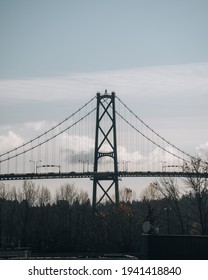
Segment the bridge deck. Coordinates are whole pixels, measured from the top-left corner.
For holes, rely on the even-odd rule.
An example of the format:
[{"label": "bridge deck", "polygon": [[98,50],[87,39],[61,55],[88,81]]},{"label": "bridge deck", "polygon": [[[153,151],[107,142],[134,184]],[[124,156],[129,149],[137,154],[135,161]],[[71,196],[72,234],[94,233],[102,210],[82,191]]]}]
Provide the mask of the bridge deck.
[{"label": "bridge deck", "polygon": [[59,172],[39,173],[28,173],[24,174],[19,173],[15,174],[16,173],[4,174],[0,174],[0,179],[1,181],[10,180],[17,180],[50,179],[54,179],[75,178],[88,178],[92,179],[96,177],[100,180],[111,180],[117,176],[120,177],[179,177],[188,178],[193,177],[204,178],[208,178],[208,173],[206,172],[197,172],[199,173],[193,172],[161,172],[157,171],[155,172],[149,171],[145,171],[126,172],[122,171],[124,172],[118,172],[118,174],[116,174],[112,172],[96,172],[98,173],[90,172],[63,172],[57,173]]}]

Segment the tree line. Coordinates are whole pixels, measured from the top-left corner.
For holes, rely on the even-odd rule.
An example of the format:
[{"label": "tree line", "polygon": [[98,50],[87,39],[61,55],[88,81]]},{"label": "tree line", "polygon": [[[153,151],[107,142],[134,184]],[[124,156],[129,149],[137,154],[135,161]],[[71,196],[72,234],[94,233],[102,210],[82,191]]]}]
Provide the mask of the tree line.
[{"label": "tree line", "polygon": [[[149,221],[150,227],[149,234],[161,234],[208,235],[208,183],[207,178],[201,178],[196,176],[179,181],[173,178],[164,178],[150,183],[141,193],[139,198],[136,198],[134,191],[130,188],[123,188],[120,192],[120,202],[118,207],[107,201],[101,204],[97,207],[96,212],[93,212],[92,205],[87,193],[83,191],[79,191],[73,184],[66,184],[57,188],[55,200],[52,200],[52,196],[48,188],[36,186],[32,181],[24,181],[21,190],[15,187],[9,188],[3,183],[0,184],[0,247],[7,248],[29,247],[33,253],[53,253],[58,252],[83,253],[98,252],[108,253],[139,252],[141,235],[144,231],[143,225],[145,221]],[[195,164],[196,172],[200,165]]]}]

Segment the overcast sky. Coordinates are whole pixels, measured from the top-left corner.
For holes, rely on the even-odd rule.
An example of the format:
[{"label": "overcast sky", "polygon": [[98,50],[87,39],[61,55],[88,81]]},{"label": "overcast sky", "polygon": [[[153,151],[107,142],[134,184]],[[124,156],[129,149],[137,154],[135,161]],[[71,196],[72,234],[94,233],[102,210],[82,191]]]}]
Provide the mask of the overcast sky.
[{"label": "overcast sky", "polygon": [[162,135],[189,152],[208,152],[207,122],[208,118],[208,15],[208,0],[104,0],[56,0],[0,0],[0,120],[0,142],[10,142],[16,140],[24,141],[29,132],[26,128],[29,122],[30,129],[38,133],[43,129],[55,122],[60,121],[72,113],[95,95],[97,91],[103,92],[107,88],[109,92],[114,91],[134,112]]},{"label": "overcast sky", "polygon": [[207,27],[208,20],[207,16],[208,6],[207,0],[108,0],[73,0],[0,0],[0,20],[1,50],[0,55],[1,65],[0,74],[1,78],[15,78],[57,76],[71,73],[90,72],[108,70],[113,70],[158,65],[164,65],[207,62],[208,58],[207,48],[208,44]]}]

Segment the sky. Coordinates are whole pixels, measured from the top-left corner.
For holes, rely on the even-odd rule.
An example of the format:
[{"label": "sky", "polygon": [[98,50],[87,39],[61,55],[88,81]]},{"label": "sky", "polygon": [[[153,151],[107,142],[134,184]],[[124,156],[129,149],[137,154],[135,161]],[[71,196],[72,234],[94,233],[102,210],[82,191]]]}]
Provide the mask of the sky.
[{"label": "sky", "polygon": [[31,135],[39,134],[53,124],[67,117],[99,92],[112,91],[127,104],[129,108],[163,136],[181,148],[193,154],[208,155],[207,121],[208,117],[208,28],[208,0],[202,0],[108,0],[104,1],[96,0],[43,0],[0,0],[0,141],[1,151],[8,143],[8,148],[12,145],[21,143]]}]

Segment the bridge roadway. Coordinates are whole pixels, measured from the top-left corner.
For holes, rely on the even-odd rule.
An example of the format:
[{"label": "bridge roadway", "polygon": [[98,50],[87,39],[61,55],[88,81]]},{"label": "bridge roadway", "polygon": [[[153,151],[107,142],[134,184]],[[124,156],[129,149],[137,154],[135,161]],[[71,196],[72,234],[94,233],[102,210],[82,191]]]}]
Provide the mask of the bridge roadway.
[{"label": "bridge roadway", "polygon": [[[54,179],[75,178],[88,178],[92,179],[95,178],[99,180],[112,180],[117,175],[112,172],[96,172],[98,173],[90,172],[50,172],[48,173],[24,173],[26,174],[20,173],[0,174],[0,181],[13,180],[25,180],[48,179]],[[208,178],[208,173],[206,172],[167,172],[162,171],[162,172],[158,171],[154,172],[150,171],[139,171],[131,172],[119,171],[118,173],[118,177],[173,177],[189,178],[192,177],[204,178]]]}]

